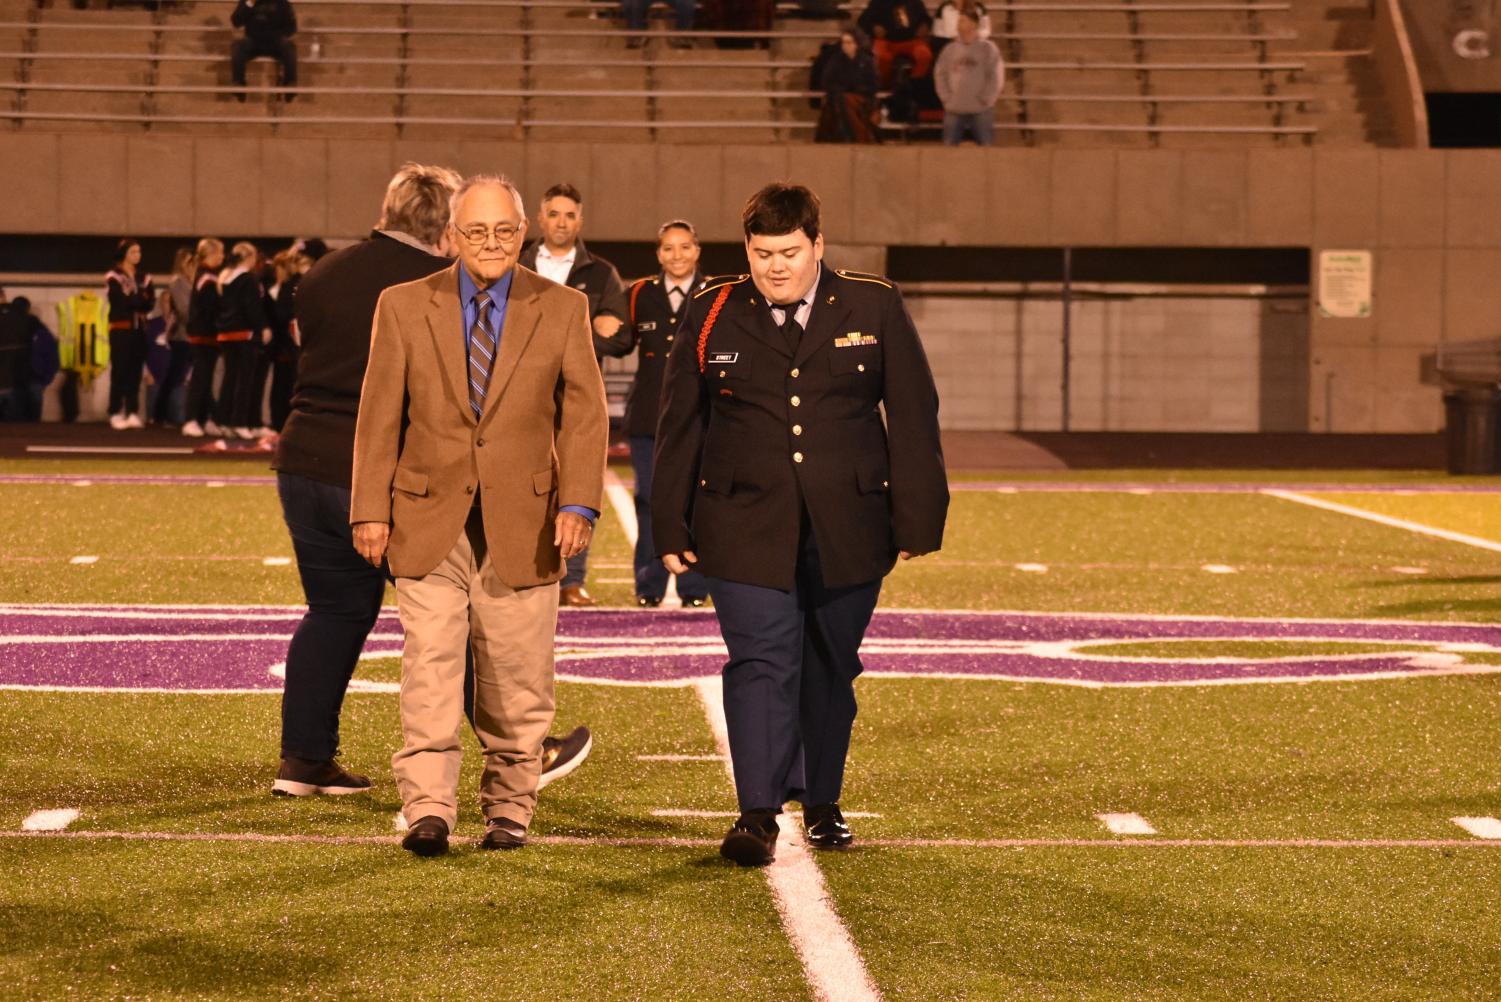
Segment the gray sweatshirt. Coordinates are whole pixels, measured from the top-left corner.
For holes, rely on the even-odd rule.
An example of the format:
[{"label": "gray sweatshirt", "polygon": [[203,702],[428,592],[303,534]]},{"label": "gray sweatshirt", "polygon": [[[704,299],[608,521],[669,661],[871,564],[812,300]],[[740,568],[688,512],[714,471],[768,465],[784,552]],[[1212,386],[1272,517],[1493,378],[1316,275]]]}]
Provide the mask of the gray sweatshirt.
[{"label": "gray sweatshirt", "polygon": [[944,47],[937,61],[934,76],[937,91],[946,111],[958,114],[973,114],[990,110],[999,98],[1003,80],[1003,62],[999,52],[990,41],[981,38],[970,44],[956,38]]}]

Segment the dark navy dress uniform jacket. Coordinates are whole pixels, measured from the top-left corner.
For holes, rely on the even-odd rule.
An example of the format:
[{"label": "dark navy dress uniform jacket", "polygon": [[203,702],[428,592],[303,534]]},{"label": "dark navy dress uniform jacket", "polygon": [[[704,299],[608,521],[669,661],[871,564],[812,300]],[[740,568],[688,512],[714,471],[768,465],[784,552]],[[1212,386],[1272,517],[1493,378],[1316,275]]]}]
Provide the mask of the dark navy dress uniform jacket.
[{"label": "dark navy dress uniform jacket", "polygon": [[[694,297],[669,355],[657,428],[652,509],[657,554],[696,551],[700,572],[725,580],[789,591],[795,587],[804,512],[810,524],[826,587],[841,588],[879,580],[891,570],[900,550],[923,554],[940,549],[949,497],[939,433],[937,392],[918,335],[896,288],[880,277],[836,271],[825,264],[806,327],[793,348],[779,329],[764,298],[747,277],[710,285]],[[700,373],[698,336],[720,291],[730,289],[707,340]]]}]

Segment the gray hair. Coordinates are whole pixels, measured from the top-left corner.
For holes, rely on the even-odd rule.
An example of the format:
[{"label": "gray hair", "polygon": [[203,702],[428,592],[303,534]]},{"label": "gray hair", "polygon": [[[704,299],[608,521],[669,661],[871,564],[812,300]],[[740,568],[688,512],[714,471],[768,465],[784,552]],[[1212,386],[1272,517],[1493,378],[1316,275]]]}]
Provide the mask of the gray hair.
[{"label": "gray hair", "polygon": [[461,183],[460,174],[448,168],[409,162],[403,164],[392,178],[387,187],[377,228],[405,233],[431,246],[438,245],[449,220],[451,194]]},{"label": "gray hair", "polygon": [[522,195],[516,185],[505,175],[483,173],[470,176],[462,180],[453,191],[449,200],[449,211],[450,219],[457,216],[459,206],[463,198],[468,192],[477,187],[492,185],[501,187],[510,193],[516,204],[518,215],[523,221],[526,217]]}]

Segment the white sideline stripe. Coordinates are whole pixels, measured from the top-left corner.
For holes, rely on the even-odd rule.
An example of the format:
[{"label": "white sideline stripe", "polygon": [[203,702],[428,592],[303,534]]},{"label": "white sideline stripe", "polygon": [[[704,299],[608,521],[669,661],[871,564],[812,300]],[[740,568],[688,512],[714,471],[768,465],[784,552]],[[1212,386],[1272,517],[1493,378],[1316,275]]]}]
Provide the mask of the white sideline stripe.
[{"label": "white sideline stripe", "polygon": [[[815,996],[821,1002],[878,1002],[883,998],[871,979],[858,950],[834,908],[821,873],[811,857],[796,823],[784,813],[777,818],[782,832],[775,861],[765,871],[780,918]],[[733,770],[730,761],[727,723],[723,709],[722,681],[718,676],[696,681],[695,687],[733,783]]]},{"label": "white sideline stripe", "polygon": [[60,809],[38,810],[23,820],[21,830],[29,832],[61,832],[79,818],[81,811],[71,808]]},{"label": "white sideline stripe", "polygon": [[[605,475],[605,491],[630,546],[634,551],[640,528],[636,517],[634,496],[612,469],[607,468]],[[675,576],[669,575],[663,601],[659,608],[668,609],[682,608],[682,603],[677,592]],[[599,579],[604,581],[635,584],[635,577],[627,579]]]},{"label": "white sideline stripe", "polygon": [[393,821],[394,830],[399,833],[404,833],[408,831],[409,827],[403,812],[399,811],[395,814]]},{"label": "white sideline stripe", "polygon": [[1387,526],[1491,551],[1501,553],[1501,543],[1480,537],[1430,526],[1290,491],[1275,489],[1263,490],[1265,495],[1370,521]]},{"label": "white sideline stripe", "polygon": [[663,755],[637,755],[636,760],[641,761],[672,762],[716,762],[727,761],[724,757],[718,754],[708,755],[687,755],[665,754]]},{"label": "white sideline stripe", "polygon": [[1237,568],[1229,565],[1217,564],[1207,564],[1202,567],[1203,571],[1213,574],[1225,575],[1238,573]]},{"label": "white sideline stripe", "polygon": [[1391,572],[1407,575],[1425,575],[1429,572],[1427,568],[1411,566],[1396,566],[1391,568]]},{"label": "white sideline stripe", "polygon": [[1000,494],[1018,494],[1019,492],[1018,488],[1014,487],[1000,487],[995,489],[995,493]]},{"label": "white sideline stripe", "polygon": [[1111,833],[1118,835],[1131,835],[1140,836],[1155,835],[1159,832],[1140,815],[1135,813],[1104,813],[1095,815],[1098,820],[1102,822]]},{"label": "white sideline stripe", "polygon": [[92,480],[82,479],[80,480],[73,481],[71,485],[77,487],[89,487],[93,485]]},{"label": "white sideline stripe", "polygon": [[119,454],[123,455],[138,454],[191,455],[195,451],[191,448],[149,447],[96,447],[27,445],[25,451],[31,453],[88,454]]},{"label": "white sideline stripe", "polygon": [[1031,573],[1045,573],[1049,570],[1048,565],[1037,563],[1020,563],[1013,565],[1017,571]]},{"label": "white sideline stripe", "polygon": [[212,488],[222,488],[226,486],[226,481],[209,481],[204,484],[205,487]]},{"label": "white sideline stripe", "polygon": [[1456,817],[1451,819],[1455,824],[1464,829],[1477,838],[1487,840],[1501,840],[1501,821],[1493,817]]},{"label": "white sideline stripe", "polygon": [[71,558],[69,562],[73,565],[90,565],[96,563],[100,558],[95,555],[78,555]]},{"label": "white sideline stripe", "polygon": [[267,556],[262,562],[264,566],[272,567],[273,566],[287,566],[291,564],[291,558],[282,556]]},{"label": "white sideline stripe", "polygon": [[[738,812],[732,811],[711,811],[684,809],[654,809],[649,812],[652,817],[675,818],[723,818],[734,819],[739,816]],[[846,818],[864,819],[881,818],[880,813],[858,812],[842,812]]]}]

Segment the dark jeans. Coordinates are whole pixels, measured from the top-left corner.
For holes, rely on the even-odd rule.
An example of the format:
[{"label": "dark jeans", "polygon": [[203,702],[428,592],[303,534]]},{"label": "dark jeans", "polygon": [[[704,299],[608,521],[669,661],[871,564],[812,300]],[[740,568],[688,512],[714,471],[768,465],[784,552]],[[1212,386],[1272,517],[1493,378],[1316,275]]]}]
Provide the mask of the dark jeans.
[{"label": "dark jeans", "polygon": [[222,416],[217,410],[213,396],[213,382],[220,353],[218,344],[191,345],[191,371],[186,404],[186,420],[202,423]]},{"label": "dark jeans", "polygon": [[111,415],[123,413],[134,414],[139,410],[142,376],[148,345],[146,332],[140,329],[111,331],[109,335],[110,350],[109,397],[108,410]]},{"label": "dark jeans", "polygon": [[267,42],[257,42],[247,38],[240,38],[233,43],[231,54],[232,79],[234,84],[244,86],[246,82],[246,67],[253,58],[273,58],[281,65],[281,86],[292,87],[297,84],[297,53],[295,44],[290,37]]},{"label": "dark jeans", "polygon": [[839,589],[825,588],[811,531],[805,530],[793,592],[709,578],[709,588],[730,658],[723,671],[723,695],[736,789],[741,811],[780,807],[788,800],[800,800],[806,807],[839,801],[851,732],[857,709],[853,682],[863,669],[857,652],[880,595],[881,581]]},{"label": "dark jeans", "polygon": [[[632,30],[642,30],[646,29],[647,12],[653,0],[623,0],[621,4],[627,27]],[[664,0],[676,13],[676,27],[680,30],[689,30],[693,29],[696,6],[696,0]]]},{"label": "dark jeans", "polygon": [[[638,527],[638,537],[634,553],[635,591],[638,596],[660,598],[665,595],[669,574],[662,562],[656,555],[652,533],[650,500],[652,481],[654,438],[633,436],[629,440],[631,458],[635,476],[634,498]],[[708,585],[703,576],[695,571],[678,577],[677,588],[679,596],[685,600],[708,598]]]},{"label": "dark jeans", "polygon": [[257,342],[253,341],[220,342],[219,350],[226,364],[221,389],[219,409],[221,417],[219,423],[234,427],[254,427],[253,417],[260,404],[252,396],[254,388]]},{"label": "dark jeans", "polygon": [[292,474],[277,473],[278,489],[284,517],[291,538],[308,610],[294,634],[288,650],[282,710],[282,755],[315,760],[333,759],[339,746],[339,720],[343,697],[367,637],[378,618],[386,586],[386,569],[373,567],[354,549],[349,521],[350,490]]},{"label": "dark jeans", "polygon": [[183,424],[180,391],[191,367],[192,349],[185,341],[171,341],[169,345],[171,356],[167,370],[157,389],[153,417],[158,423]]}]

